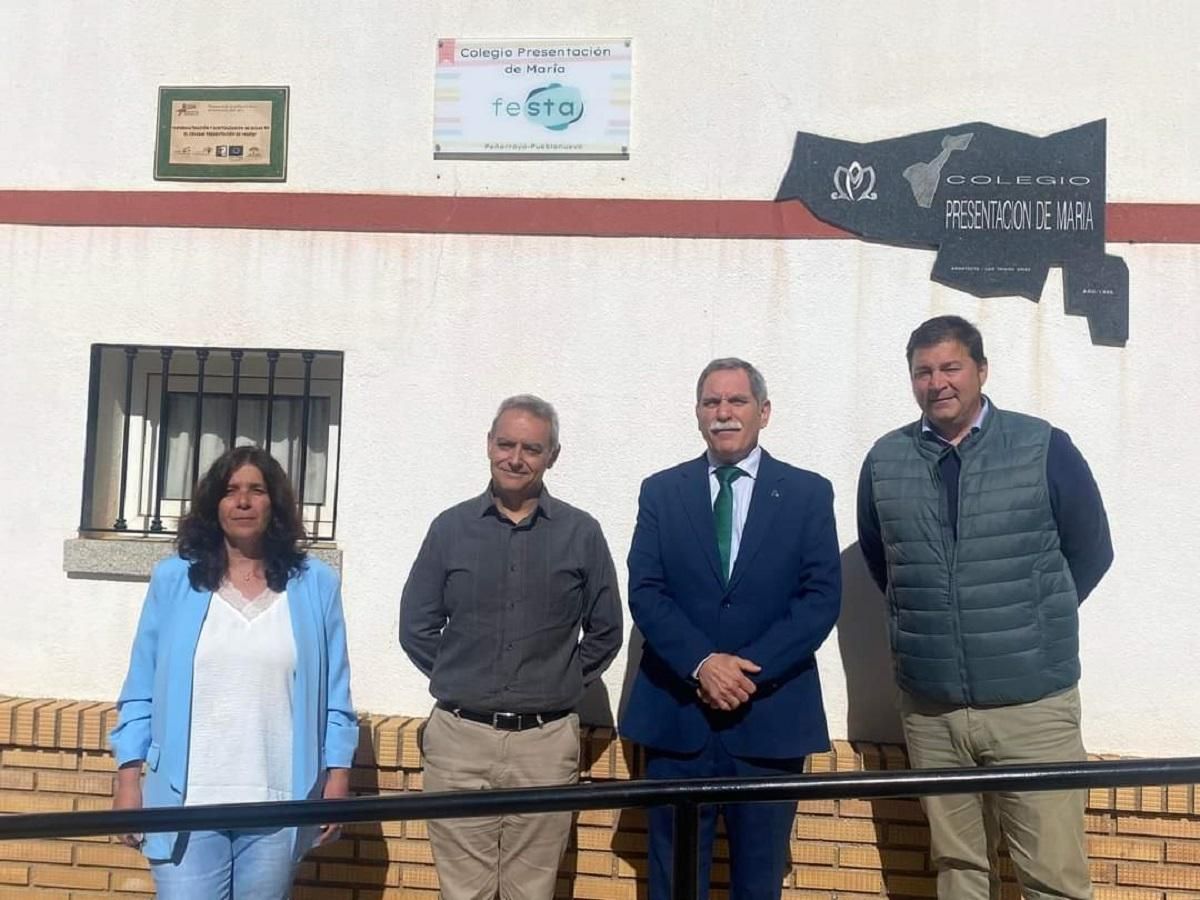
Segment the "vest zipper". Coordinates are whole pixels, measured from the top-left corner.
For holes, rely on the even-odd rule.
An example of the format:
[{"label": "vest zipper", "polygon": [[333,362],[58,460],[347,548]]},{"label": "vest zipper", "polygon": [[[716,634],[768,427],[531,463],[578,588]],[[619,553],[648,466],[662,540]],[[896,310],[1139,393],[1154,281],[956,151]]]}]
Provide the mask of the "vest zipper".
[{"label": "vest zipper", "polygon": [[972,698],[966,663],[966,658],[961,620],[962,612],[959,602],[957,580],[957,565],[958,531],[962,521],[962,490],[964,461],[955,446],[947,452],[957,455],[959,464],[956,491],[955,527],[951,529],[947,521],[943,526],[944,541],[948,542],[949,580],[950,595],[960,678],[965,705],[971,706]]}]

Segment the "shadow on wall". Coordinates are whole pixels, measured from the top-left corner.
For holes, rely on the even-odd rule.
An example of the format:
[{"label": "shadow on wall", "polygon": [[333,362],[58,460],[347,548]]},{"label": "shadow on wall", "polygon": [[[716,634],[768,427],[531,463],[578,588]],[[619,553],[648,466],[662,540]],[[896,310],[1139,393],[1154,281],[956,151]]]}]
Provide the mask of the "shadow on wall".
[{"label": "shadow on wall", "polygon": [[634,683],[639,669],[644,647],[644,638],[635,624],[631,628],[627,645],[625,670],[618,702],[618,720],[623,717],[626,711]]},{"label": "shadow on wall", "polygon": [[616,728],[608,692],[602,680],[596,679],[585,688],[583,696],[577,708],[581,726],[599,726],[611,728]]},{"label": "shadow on wall", "polygon": [[846,681],[847,701],[846,735],[850,740],[903,744],[903,734],[895,702],[896,690],[888,632],[886,600],[870,576],[857,541],[845,549],[841,556],[843,587],[841,614],[837,626],[837,639]]}]

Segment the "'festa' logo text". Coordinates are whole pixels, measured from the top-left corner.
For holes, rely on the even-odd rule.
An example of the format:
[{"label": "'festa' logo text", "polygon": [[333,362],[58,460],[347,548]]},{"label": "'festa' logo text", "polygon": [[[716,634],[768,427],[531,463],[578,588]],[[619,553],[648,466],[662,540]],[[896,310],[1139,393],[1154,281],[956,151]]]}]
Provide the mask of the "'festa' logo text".
[{"label": "'festa' logo text", "polygon": [[523,102],[497,97],[492,102],[494,116],[518,117],[523,115],[530,122],[553,131],[563,131],[582,118],[584,111],[582,95],[578,89],[556,83],[532,89]]}]

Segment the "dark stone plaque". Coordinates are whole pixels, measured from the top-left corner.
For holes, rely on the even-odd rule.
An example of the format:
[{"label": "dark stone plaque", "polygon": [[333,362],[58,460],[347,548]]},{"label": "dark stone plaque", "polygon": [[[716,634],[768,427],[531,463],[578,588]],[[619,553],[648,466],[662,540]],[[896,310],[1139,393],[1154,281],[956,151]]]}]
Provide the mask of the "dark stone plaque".
[{"label": "dark stone plaque", "polygon": [[1063,268],[1066,313],[1087,317],[1092,343],[1123,347],[1128,337],[1128,269],[1121,258],[1105,254],[1105,120],[1100,120],[1042,138],[980,122],[869,143],[853,142],[798,132],[791,161],[776,200],[800,199],[818,218],[870,240],[905,246],[937,247],[938,253],[931,275],[934,280],[981,297],[1019,295],[1038,301],[1050,266]]}]

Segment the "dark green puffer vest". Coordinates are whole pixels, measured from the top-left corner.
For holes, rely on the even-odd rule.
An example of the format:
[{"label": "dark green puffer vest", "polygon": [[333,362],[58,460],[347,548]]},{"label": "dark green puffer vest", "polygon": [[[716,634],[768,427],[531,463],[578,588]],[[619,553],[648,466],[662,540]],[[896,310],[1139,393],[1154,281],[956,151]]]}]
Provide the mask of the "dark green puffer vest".
[{"label": "dark green puffer vest", "polygon": [[[991,407],[979,430],[952,449],[921,435],[920,421],[883,436],[867,456],[887,562],[891,641],[898,685],[918,697],[960,705],[1006,705],[1036,700],[1074,685],[1079,679],[1077,594],[1067,561],[1063,556],[1049,498],[1045,464],[1051,429],[1047,421]],[[957,541],[951,529],[937,463],[944,453],[958,452],[961,460]]]}]

